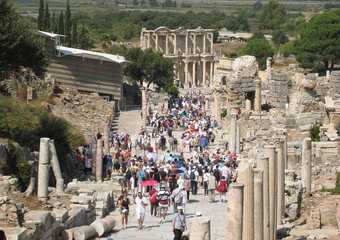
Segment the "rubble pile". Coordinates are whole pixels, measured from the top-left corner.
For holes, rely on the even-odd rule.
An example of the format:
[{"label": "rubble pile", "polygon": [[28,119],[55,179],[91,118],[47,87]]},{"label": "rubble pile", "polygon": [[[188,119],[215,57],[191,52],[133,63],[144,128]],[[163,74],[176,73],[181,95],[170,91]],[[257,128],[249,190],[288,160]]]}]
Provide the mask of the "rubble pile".
[{"label": "rubble pile", "polygon": [[111,122],[113,114],[114,107],[114,103],[104,99],[96,93],[82,93],[72,89],[65,88],[53,98],[53,103],[51,106],[51,110],[53,113],[55,115],[63,118],[70,122],[74,127],[78,128],[88,141],[90,140],[92,136],[95,131],[106,123]]}]

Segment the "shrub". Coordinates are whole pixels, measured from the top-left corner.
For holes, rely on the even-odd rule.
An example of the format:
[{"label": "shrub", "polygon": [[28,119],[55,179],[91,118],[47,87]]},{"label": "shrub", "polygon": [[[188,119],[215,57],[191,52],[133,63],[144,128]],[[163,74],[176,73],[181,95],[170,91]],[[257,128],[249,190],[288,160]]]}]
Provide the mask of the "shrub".
[{"label": "shrub", "polygon": [[315,124],[310,130],[310,132],[311,140],[315,142],[319,142],[320,140],[320,126],[317,124]]},{"label": "shrub", "polygon": [[225,118],[227,115],[227,109],[223,109],[220,115],[221,119]]}]

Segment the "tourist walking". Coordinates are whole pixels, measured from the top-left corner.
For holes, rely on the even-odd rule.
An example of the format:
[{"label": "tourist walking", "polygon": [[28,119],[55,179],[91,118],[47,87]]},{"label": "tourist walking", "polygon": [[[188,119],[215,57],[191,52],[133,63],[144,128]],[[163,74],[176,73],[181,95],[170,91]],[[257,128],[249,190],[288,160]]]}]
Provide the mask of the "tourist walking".
[{"label": "tourist walking", "polygon": [[219,192],[220,201],[222,202],[226,201],[227,184],[227,182],[224,176],[222,176],[221,179],[218,184],[217,189],[216,187],[217,192]]},{"label": "tourist walking", "polygon": [[138,192],[138,194],[135,200],[136,208],[136,215],[138,222],[138,228],[140,231],[143,227],[143,225],[145,217],[147,204],[147,200],[145,198],[142,194],[142,192]]},{"label": "tourist walking", "polygon": [[127,196],[127,192],[123,192],[123,195],[119,198],[118,203],[118,205],[120,209],[121,215],[121,219],[122,229],[126,229],[128,224],[128,220],[129,210],[130,201]]},{"label": "tourist walking", "polygon": [[150,209],[151,215],[152,216],[157,216],[158,201],[157,198],[157,190],[154,188],[152,188],[149,192]]},{"label": "tourist walking", "polygon": [[168,208],[170,205],[170,192],[166,190],[165,186],[161,186],[160,189],[160,190],[157,194],[157,199],[159,203],[160,222],[161,223],[163,223],[165,221],[168,210]]},{"label": "tourist walking", "polygon": [[186,218],[184,214],[183,208],[180,205],[177,209],[177,213],[176,213],[172,222],[173,229],[174,235],[174,240],[181,240],[183,232],[184,232],[187,227],[186,222]]},{"label": "tourist walking", "polygon": [[209,202],[214,202],[215,200],[215,195],[216,183],[216,179],[214,175],[213,171],[211,171],[208,179],[208,188],[209,198]]},{"label": "tourist walking", "polygon": [[183,196],[182,189],[177,185],[175,189],[173,191],[171,197],[173,204],[174,215],[177,211],[177,209],[180,205],[181,207],[183,203]]}]

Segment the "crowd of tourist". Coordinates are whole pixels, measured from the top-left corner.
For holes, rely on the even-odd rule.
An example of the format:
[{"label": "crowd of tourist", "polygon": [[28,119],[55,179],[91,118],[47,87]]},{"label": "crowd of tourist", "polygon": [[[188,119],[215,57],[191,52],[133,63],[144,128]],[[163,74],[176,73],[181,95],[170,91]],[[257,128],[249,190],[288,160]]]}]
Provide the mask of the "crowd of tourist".
[{"label": "crowd of tourist", "polygon": [[180,239],[186,225],[185,216],[186,205],[190,202],[191,195],[196,195],[201,190],[208,202],[214,202],[216,192],[220,202],[226,202],[228,187],[237,179],[237,162],[236,155],[222,149],[213,150],[209,148],[215,141],[214,129],[218,124],[207,114],[205,101],[204,97],[183,97],[170,99],[166,110],[152,112],[147,118],[147,126],[141,129],[138,136],[134,139],[126,133],[112,133],[110,151],[104,158],[104,174],[110,178],[112,172],[119,173],[124,177],[121,179],[122,193],[118,200],[118,206],[121,212],[123,229],[127,227],[131,203],[135,204],[135,214],[138,220],[138,229],[142,229],[148,206],[150,206],[150,215],[159,217],[160,225],[165,221],[171,206],[174,214],[173,223],[175,239]]}]

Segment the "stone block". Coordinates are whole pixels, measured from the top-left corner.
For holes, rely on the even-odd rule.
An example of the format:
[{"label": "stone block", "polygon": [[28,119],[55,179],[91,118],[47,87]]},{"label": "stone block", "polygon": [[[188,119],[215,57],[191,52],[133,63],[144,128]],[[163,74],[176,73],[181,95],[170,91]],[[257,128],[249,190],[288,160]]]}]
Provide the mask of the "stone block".
[{"label": "stone block", "polygon": [[27,240],[28,238],[29,233],[27,229],[28,228],[20,227],[15,227],[11,228],[1,228],[5,233],[7,240]]},{"label": "stone block", "polygon": [[63,223],[67,220],[68,216],[69,218],[68,211],[67,209],[53,209],[53,214],[55,217],[57,222],[58,221],[59,223]]},{"label": "stone block", "polygon": [[319,229],[321,226],[321,219],[320,212],[318,208],[313,208],[315,209],[312,209],[308,218],[307,219],[307,225],[308,229]]},{"label": "stone block", "polygon": [[336,210],[337,204],[334,202],[328,202],[320,205],[321,224],[321,227],[337,227],[337,222],[336,213],[335,208]]}]

